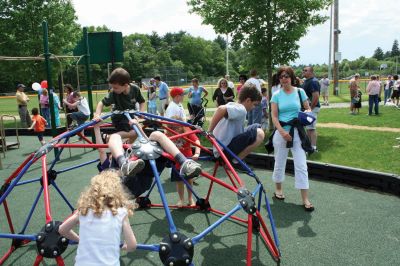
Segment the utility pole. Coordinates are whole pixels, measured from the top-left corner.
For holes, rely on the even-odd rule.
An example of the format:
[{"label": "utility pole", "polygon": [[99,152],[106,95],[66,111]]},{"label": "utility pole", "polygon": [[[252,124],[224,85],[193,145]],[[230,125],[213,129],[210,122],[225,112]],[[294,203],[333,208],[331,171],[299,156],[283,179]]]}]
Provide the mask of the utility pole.
[{"label": "utility pole", "polygon": [[229,36],[230,35],[226,34],[226,75],[229,75],[229,53],[228,49],[229,45]]},{"label": "utility pole", "polygon": [[339,17],[338,18],[339,9],[339,0],[334,0],[334,31],[333,29],[334,37],[334,48],[333,46],[334,52],[334,60],[333,75],[334,83],[333,90],[334,95],[339,95],[338,76],[339,72],[338,70],[340,57],[340,53],[338,52],[338,48],[339,34],[341,33],[338,27],[339,21],[338,23]]},{"label": "utility pole", "polygon": [[332,29],[333,11],[333,7],[331,3],[330,10],[330,20],[329,37],[329,51],[328,68],[328,79],[331,80],[332,80],[332,45]]}]

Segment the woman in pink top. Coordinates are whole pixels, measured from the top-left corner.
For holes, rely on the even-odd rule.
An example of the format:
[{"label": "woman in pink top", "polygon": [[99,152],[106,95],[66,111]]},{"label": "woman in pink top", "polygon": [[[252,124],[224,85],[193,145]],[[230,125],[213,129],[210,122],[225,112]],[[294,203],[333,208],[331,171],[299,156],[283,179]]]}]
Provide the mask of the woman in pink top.
[{"label": "woman in pink top", "polygon": [[49,99],[48,90],[45,88],[44,88],[40,96],[40,104],[41,112],[46,121],[47,121],[48,125],[50,125],[50,114],[49,103]]},{"label": "woman in pink top", "polygon": [[[74,100],[73,93],[74,90],[71,84],[65,84],[64,87],[64,91],[66,94],[66,98],[67,102],[71,104],[75,103],[75,98]],[[71,113],[76,112],[78,111],[76,107],[70,107],[66,105],[64,105],[67,114]],[[71,119],[70,115],[67,115],[67,127],[69,128],[72,123],[72,119]]]},{"label": "woman in pink top", "polygon": [[237,87],[237,95],[238,97],[241,87],[243,86],[247,79],[247,76],[242,74],[239,76],[239,83],[240,83]]},{"label": "woman in pink top", "polygon": [[374,106],[375,115],[379,115],[379,99],[381,92],[381,88],[380,83],[375,75],[373,75],[371,76],[371,80],[368,84],[366,90],[369,96],[369,111],[368,115],[372,116],[372,110],[374,104]]}]

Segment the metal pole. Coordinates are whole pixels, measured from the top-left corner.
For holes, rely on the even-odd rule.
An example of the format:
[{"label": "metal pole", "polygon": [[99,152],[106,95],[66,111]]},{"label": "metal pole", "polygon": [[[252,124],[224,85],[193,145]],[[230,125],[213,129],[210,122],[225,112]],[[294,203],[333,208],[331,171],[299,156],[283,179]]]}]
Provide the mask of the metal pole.
[{"label": "metal pole", "polygon": [[90,57],[89,44],[87,27],[85,27],[83,28],[84,48],[86,53],[85,56],[86,75],[87,85],[88,97],[90,112],[91,110],[90,119],[94,118],[93,117],[93,109],[92,94],[92,90],[90,66]]},{"label": "metal pole", "polygon": [[[90,54],[89,45],[88,32],[87,27],[83,27],[83,32],[84,48],[86,53],[85,56],[85,63],[87,87],[88,96],[88,100],[90,112],[90,119],[94,118],[93,117],[93,105],[92,88],[91,79],[90,60]],[[95,138],[94,134],[90,134],[92,135],[92,142],[95,143]]]},{"label": "metal pole", "polygon": [[56,128],[56,123],[54,107],[54,103],[53,94],[52,95],[53,88],[51,70],[50,57],[51,55],[49,51],[48,38],[48,26],[47,21],[43,21],[42,23],[43,33],[43,40],[44,50],[45,64],[47,76],[47,81],[49,93],[49,100],[51,119],[51,133],[53,138],[57,135]]},{"label": "metal pole", "polygon": [[337,21],[339,20],[338,15],[339,4],[339,0],[334,0],[334,64],[333,71],[334,87],[333,85],[334,92],[333,90],[334,95],[338,95],[339,91],[338,82],[338,60],[337,56],[338,50],[338,42],[340,31],[338,27],[339,22]]},{"label": "metal pole", "polygon": [[333,11],[333,7],[331,4],[330,15],[330,19],[329,42],[329,51],[328,68],[328,79],[331,80],[332,80],[332,64],[331,66],[332,60],[332,27]]},{"label": "metal pole", "polygon": [[229,75],[229,53],[228,49],[229,43],[229,36],[230,35],[226,34],[226,75]]}]

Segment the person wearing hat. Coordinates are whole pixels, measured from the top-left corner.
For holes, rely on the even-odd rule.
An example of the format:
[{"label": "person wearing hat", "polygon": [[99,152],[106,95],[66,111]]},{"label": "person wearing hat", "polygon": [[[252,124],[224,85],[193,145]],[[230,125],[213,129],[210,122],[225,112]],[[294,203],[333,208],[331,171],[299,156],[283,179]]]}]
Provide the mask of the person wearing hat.
[{"label": "person wearing hat", "polygon": [[30,115],[28,111],[27,106],[29,101],[29,97],[24,93],[25,85],[23,84],[18,84],[17,87],[16,97],[21,124],[21,127],[24,128],[30,127],[32,123]]},{"label": "person wearing hat", "polygon": [[182,104],[184,95],[184,91],[183,89],[178,87],[171,88],[170,95],[172,99],[172,100],[169,104],[165,112],[165,117],[169,118],[174,117],[178,117],[182,119],[182,121],[186,121],[186,116],[185,111]]}]

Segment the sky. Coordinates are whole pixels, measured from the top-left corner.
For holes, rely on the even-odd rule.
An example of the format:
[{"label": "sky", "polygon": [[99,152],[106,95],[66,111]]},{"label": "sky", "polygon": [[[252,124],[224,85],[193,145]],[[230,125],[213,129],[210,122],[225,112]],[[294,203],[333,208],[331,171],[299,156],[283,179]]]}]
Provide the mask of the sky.
[{"label": "sky", "polygon": [[[208,40],[214,40],[217,35],[211,25],[202,25],[202,18],[195,14],[190,14],[185,0],[112,0],[72,0],[78,19],[78,23],[83,26],[100,26],[105,25],[113,31],[120,31],[125,35],[136,33],[144,33],[149,34],[154,31],[161,35],[170,32],[177,32],[183,30],[196,37],[202,37]],[[342,32],[339,36],[339,49],[343,59],[355,60],[361,56],[371,57],[377,47],[381,47],[384,52],[390,50],[395,39],[399,39],[400,33],[398,26],[400,22],[400,17],[397,11],[399,0],[348,0],[339,2],[339,28]],[[314,27],[310,27],[306,35],[300,39],[299,57],[293,64],[320,64],[328,62],[329,54],[329,18],[325,23]],[[324,10],[323,14],[330,15],[330,10]]]}]

